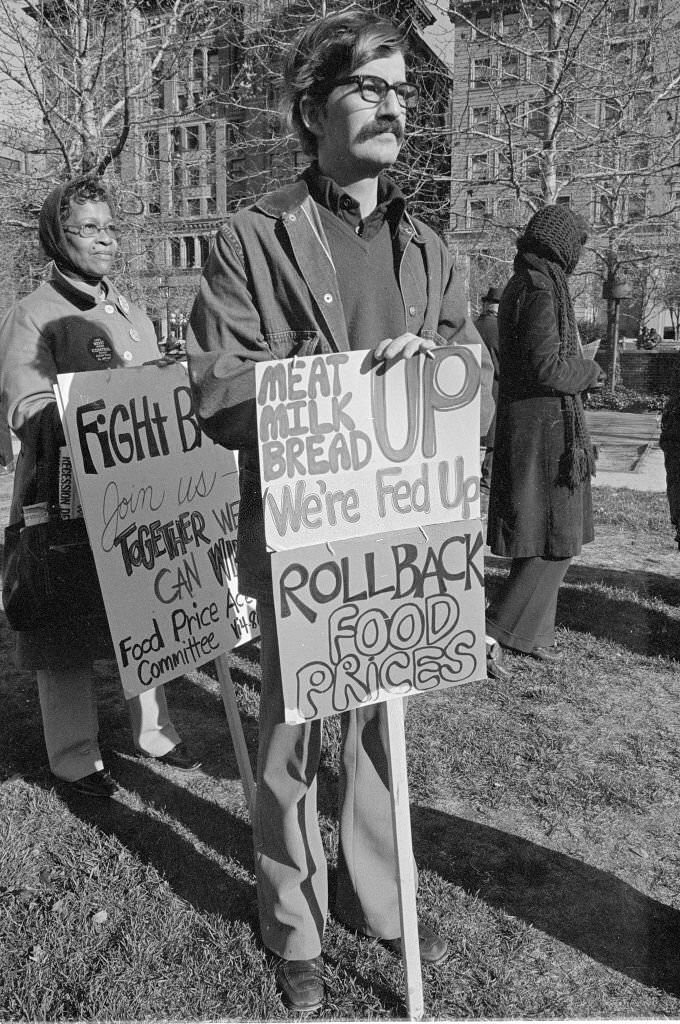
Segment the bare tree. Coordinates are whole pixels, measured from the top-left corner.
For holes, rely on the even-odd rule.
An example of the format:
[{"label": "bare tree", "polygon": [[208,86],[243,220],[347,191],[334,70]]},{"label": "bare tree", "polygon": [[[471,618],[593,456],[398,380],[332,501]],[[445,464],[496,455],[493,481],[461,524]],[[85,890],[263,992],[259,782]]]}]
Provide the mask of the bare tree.
[{"label": "bare tree", "polygon": [[679,128],[678,119],[678,3],[667,0],[524,0],[494,4],[451,2],[450,13],[456,28],[457,66],[469,72],[471,88],[461,91],[454,112],[454,142],[469,160],[454,160],[452,206],[460,210],[472,185],[481,213],[469,247],[505,235],[515,237],[533,210],[546,203],[567,201],[591,220],[592,304],[596,304],[604,280],[608,294],[609,343],[615,358],[614,331],[618,300],[613,293],[633,269],[650,271],[668,259],[678,239],[674,219],[680,197],[675,188]]}]

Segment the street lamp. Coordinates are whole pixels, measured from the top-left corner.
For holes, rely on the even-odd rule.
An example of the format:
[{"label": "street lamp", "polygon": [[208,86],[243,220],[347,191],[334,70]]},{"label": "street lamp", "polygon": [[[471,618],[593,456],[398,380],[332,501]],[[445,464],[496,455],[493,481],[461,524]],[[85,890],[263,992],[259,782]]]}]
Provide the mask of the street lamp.
[{"label": "street lamp", "polygon": [[609,386],[611,394],[615,395],[616,385],[617,352],[618,340],[619,306],[622,299],[630,297],[632,290],[630,283],[616,276],[615,267],[610,261],[608,275],[604,280],[602,293],[607,302],[607,340],[610,353]]}]

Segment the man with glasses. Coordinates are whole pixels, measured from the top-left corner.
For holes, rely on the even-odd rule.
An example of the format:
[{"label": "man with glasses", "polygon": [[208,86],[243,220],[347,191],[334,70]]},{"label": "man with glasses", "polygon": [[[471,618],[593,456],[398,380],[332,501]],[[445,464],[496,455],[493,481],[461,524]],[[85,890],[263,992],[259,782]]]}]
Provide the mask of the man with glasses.
[{"label": "man with glasses", "polygon": [[[432,231],[408,214],[404,195],[383,172],[395,163],[404,139],[407,114],[418,102],[418,88],[407,79],[404,40],[391,24],[365,12],[351,11],[328,16],[301,33],[289,52],[284,73],[290,119],[312,163],[298,181],[233,216],[217,236],[190,320],[186,351],[199,415],[206,432],[225,447],[240,450],[241,488],[238,561],[240,590],[258,599],[262,638],[262,671],[256,804],[253,825],[260,923],[265,946],[279,958],[277,978],[285,1000],[296,1011],[312,1011],[322,1004],[325,993],[321,952],[328,902],[326,864],[316,805],[322,722],[285,725],[269,556],[264,537],[258,466],[254,362],[337,351],[372,349],[377,360],[405,359],[439,345],[481,341],[466,314],[466,303],[444,246]],[[340,816],[335,917],[351,929],[377,939],[398,955],[401,951],[398,884],[384,737],[384,705],[377,704],[342,714],[339,792]],[[422,961],[441,963],[449,945],[423,923],[419,928]],[[485,380],[489,389],[493,368],[487,362]]]}]

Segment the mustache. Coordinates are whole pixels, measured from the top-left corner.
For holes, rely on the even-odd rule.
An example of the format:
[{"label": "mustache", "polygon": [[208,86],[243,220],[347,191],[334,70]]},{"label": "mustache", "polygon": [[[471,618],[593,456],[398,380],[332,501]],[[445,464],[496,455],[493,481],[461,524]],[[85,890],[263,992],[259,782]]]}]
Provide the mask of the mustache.
[{"label": "mustache", "polygon": [[357,135],[357,141],[362,142],[386,133],[392,133],[396,138],[399,143],[403,142],[405,134],[403,125],[398,119],[381,119],[364,125],[359,131]]}]

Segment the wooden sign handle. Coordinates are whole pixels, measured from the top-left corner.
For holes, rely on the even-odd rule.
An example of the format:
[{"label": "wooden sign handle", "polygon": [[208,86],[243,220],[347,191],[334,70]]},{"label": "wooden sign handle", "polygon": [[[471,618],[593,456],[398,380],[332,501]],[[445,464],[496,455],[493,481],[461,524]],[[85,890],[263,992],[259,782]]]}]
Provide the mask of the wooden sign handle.
[{"label": "wooden sign handle", "polygon": [[389,774],[393,829],[397,860],[402,947],[407,993],[406,1002],[409,1020],[422,1020],[424,1011],[416,897],[416,879],[412,845],[408,789],[404,724],[404,706],[402,698],[385,701],[387,729]]},{"label": "wooden sign handle", "polygon": [[219,681],[228,724],[251,821],[253,820],[256,787],[235,695],[234,685],[225,655],[219,655],[214,661]]}]

